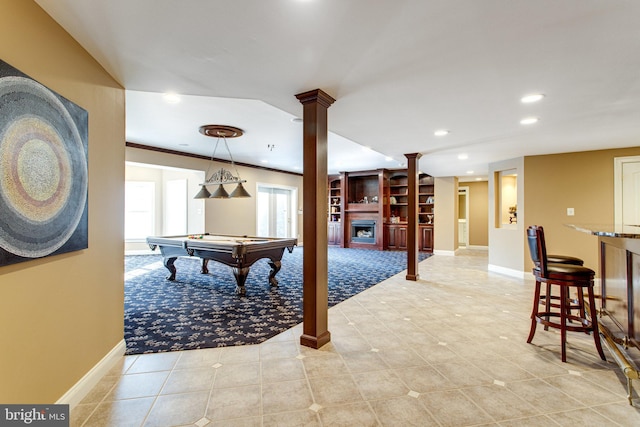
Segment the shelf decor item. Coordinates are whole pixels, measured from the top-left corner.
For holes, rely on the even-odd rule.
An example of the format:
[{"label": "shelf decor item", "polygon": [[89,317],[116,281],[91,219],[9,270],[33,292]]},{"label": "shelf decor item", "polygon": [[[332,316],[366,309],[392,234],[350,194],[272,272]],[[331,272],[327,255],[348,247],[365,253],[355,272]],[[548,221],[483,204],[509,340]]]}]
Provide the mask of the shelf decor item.
[{"label": "shelf decor item", "polygon": [[0,266],[88,248],[88,114],[86,110],[34,80],[0,59]]}]

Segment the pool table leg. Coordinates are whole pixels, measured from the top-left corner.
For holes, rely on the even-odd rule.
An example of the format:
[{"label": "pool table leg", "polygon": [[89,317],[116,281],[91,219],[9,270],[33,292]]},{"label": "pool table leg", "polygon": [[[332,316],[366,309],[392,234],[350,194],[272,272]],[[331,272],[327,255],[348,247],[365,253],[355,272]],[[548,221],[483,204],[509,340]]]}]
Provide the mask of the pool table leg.
[{"label": "pool table leg", "polygon": [[203,258],[202,257],[202,261],[201,274],[207,274],[209,273],[208,266],[209,259]]},{"label": "pool table leg", "polygon": [[236,293],[242,296],[246,295],[245,282],[250,269],[249,267],[233,267],[233,273],[235,277],[237,285],[236,288]]},{"label": "pool table leg", "polygon": [[274,287],[278,285],[278,281],[275,277],[275,276],[279,271],[281,268],[281,261],[270,261],[267,263],[271,266],[271,270],[269,274],[269,279],[270,285]]},{"label": "pool table leg", "polygon": [[176,269],[174,265],[175,260],[176,261],[177,257],[171,257],[169,258],[164,258],[164,266],[169,270],[170,274],[167,278],[167,280],[171,281],[175,281],[176,275]]}]

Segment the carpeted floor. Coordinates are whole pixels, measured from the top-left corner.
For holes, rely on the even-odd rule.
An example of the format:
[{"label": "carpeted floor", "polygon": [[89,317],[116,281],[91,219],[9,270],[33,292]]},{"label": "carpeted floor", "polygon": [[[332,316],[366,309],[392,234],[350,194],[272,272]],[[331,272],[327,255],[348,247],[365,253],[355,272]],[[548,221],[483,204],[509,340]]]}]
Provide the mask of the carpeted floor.
[{"label": "carpeted floor", "polygon": [[[209,263],[209,275],[200,274],[200,259],[187,257],[176,260],[177,276],[175,282],[165,280],[168,274],[160,255],[133,255],[125,257],[125,337],[128,354],[150,353],[260,343],[302,321],[302,247],[296,247],[292,253],[285,251],[282,261],[282,268],[277,275],[279,286],[271,289],[267,279],[270,268],[265,260],[260,260],[252,266],[246,282],[247,296],[241,297],[235,294],[235,281],[231,268],[213,261]],[[329,303],[330,307],[406,269],[406,252],[362,250],[358,249],[329,248]],[[420,260],[427,258],[428,254],[420,253]]]}]

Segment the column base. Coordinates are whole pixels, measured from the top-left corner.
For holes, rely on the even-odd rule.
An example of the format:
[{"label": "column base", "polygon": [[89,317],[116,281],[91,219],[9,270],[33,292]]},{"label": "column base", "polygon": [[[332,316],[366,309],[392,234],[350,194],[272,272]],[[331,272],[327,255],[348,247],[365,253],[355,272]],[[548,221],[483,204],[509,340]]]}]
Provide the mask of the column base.
[{"label": "column base", "polygon": [[305,334],[301,335],[300,340],[300,344],[311,348],[318,349],[324,345],[330,342],[331,335],[329,331],[324,332],[324,333],[317,337],[310,335]]}]

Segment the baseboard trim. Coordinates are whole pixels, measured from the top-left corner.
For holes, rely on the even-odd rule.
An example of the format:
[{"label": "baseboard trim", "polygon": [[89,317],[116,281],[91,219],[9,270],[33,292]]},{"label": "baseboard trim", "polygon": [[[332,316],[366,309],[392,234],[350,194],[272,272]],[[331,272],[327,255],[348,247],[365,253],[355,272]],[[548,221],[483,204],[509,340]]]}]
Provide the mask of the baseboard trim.
[{"label": "baseboard trim", "polygon": [[439,250],[435,249],[437,250],[433,250],[433,254],[435,255],[454,256],[456,255],[456,251],[444,250]]},{"label": "baseboard trim", "polygon": [[110,351],[92,368],[58,400],[55,404],[68,404],[71,410],[95,387],[102,377],[113,368],[125,353],[126,349],[126,341],[123,339]]},{"label": "baseboard trim", "polygon": [[467,246],[468,249],[481,250],[487,250],[488,252],[488,246],[470,245]]},{"label": "baseboard trim", "polygon": [[521,279],[525,279],[525,273],[522,271],[517,270],[504,267],[490,264],[488,264],[488,271],[494,272],[514,277]]}]

